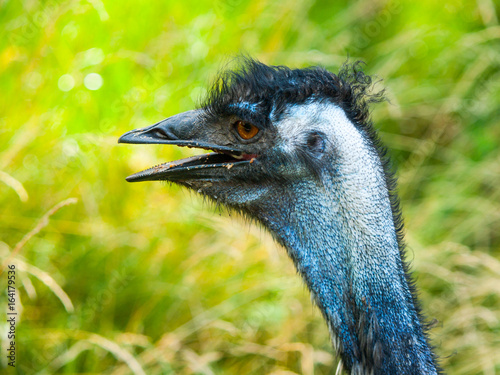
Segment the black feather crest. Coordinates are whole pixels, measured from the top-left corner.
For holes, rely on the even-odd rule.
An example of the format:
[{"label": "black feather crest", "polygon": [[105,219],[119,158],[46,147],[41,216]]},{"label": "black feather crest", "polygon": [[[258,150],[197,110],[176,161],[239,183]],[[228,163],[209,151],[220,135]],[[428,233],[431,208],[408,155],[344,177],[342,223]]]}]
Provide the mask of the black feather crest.
[{"label": "black feather crest", "polygon": [[238,103],[246,103],[254,106],[255,111],[248,111],[248,115],[259,118],[256,125],[260,124],[264,126],[270,124],[270,121],[278,118],[288,105],[305,103],[309,99],[332,102],[342,108],[351,121],[361,126],[370,121],[369,103],[384,101],[383,91],[372,93],[373,84],[372,78],[364,73],[361,68],[363,62],[358,61],[351,64],[346,62],[341,68],[338,75],[332,73],[321,67],[313,67],[302,69],[293,69],[283,66],[268,66],[258,61],[246,57],[242,57],[237,60],[242,62],[237,70],[227,70],[220,73],[209,91],[209,95],[202,104],[207,117],[215,120],[227,114],[234,114],[234,105]]}]

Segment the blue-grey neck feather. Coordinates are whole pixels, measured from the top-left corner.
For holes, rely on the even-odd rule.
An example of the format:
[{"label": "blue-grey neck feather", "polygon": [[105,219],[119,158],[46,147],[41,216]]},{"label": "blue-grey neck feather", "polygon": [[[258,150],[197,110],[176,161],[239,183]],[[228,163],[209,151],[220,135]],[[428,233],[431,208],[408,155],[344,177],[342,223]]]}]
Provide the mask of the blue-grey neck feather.
[{"label": "blue-grey neck feather", "polygon": [[437,369],[420,320],[402,262],[391,205],[380,158],[367,137],[349,121],[342,110],[334,105],[309,102],[287,112],[276,126],[281,138],[279,143],[284,152],[291,153],[303,140],[305,129],[313,128],[326,134],[331,157],[335,159],[328,171],[322,172],[321,182],[304,179],[289,183],[281,192],[283,201],[294,202],[290,211],[290,205],[271,201],[259,218],[286,248],[306,283],[329,325],[333,342],[340,354],[345,368],[353,374],[436,374]]}]

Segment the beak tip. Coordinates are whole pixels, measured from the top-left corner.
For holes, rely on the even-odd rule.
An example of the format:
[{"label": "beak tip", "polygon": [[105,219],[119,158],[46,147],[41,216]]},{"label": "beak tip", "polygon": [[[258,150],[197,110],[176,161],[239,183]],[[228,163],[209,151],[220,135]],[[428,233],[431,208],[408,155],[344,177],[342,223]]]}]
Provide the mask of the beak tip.
[{"label": "beak tip", "polygon": [[130,131],[120,136],[117,143],[131,143],[131,138],[132,134],[130,134],[134,131]]}]

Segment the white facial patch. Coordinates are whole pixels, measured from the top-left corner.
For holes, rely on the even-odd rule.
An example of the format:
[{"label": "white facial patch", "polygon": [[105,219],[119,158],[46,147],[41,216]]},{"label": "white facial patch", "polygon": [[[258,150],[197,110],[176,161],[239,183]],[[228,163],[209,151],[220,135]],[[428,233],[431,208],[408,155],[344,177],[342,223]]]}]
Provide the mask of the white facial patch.
[{"label": "white facial patch", "polygon": [[344,175],[358,174],[366,169],[371,171],[366,177],[374,175],[373,170],[382,171],[380,162],[376,153],[361,133],[347,117],[344,111],[339,107],[333,104],[312,102],[307,104],[295,105],[284,115],[282,120],[276,125],[282,142],[280,142],[285,152],[293,153],[296,148],[305,143],[306,138],[311,131],[320,131],[327,135],[328,143],[337,150],[337,153],[342,159],[339,165]]},{"label": "white facial patch", "polygon": [[[370,143],[347,117],[344,111],[339,107],[330,103],[312,102],[291,107],[282,117],[281,121],[275,124],[282,142],[278,142],[285,153],[293,153],[297,147],[303,147],[309,134],[313,131],[323,132],[327,138],[326,153],[335,153],[335,166],[331,170],[337,170],[332,182],[344,193],[338,195],[338,191],[332,189],[330,204],[338,204],[337,210],[342,210],[347,220],[351,219],[357,223],[356,227],[366,232],[380,235],[380,232],[373,232],[377,228],[373,224],[377,222],[386,222],[388,218],[392,219],[392,213],[388,196],[383,168],[379,157],[375,149]],[[359,234],[351,233],[354,237]]]}]

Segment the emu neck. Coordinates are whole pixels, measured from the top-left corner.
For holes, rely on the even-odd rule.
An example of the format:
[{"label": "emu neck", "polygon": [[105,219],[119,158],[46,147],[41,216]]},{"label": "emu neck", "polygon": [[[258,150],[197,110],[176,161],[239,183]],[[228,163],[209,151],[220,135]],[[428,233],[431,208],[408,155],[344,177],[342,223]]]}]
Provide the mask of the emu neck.
[{"label": "emu neck", "polygon": [[278,193],[277,204],[271,203],[262,211],[267,212],[261,219],[286,248],[298,271],[304,279],[315,301],[325,318],[329,327],[333,343],[339,352],[345,369],[354,374],[437,374],[434,357],[428,344],[402,260],[384,171],[376,150],[364,136],[339,122],[332,126],[339,131],[334,135],[337,149],[337,155],[330,170],[323,173],[321,182],[309,180],[292,181]]},{"label": "emu neck", "polygon": [[431,374],[436,373],[432,355],[422,328],[405,275],[401,259],[388,198],[374,197],[373,207],[360,207],[353,212],[352,202],[334,198],[346,196],[342,191],[343,186],[333,186],[329,194],[318,194],[318,185],[313,190],[303,185],[300,190],[305,195],[295,197],[294,213],[288,213],[288,223],[278,226],[276,218],[267,217],[267,224],[284,245],[311,292],[314,300],[322,312],[329,327],[333,343],[339,352],[345,368],[352,373],[367,374]]}]

